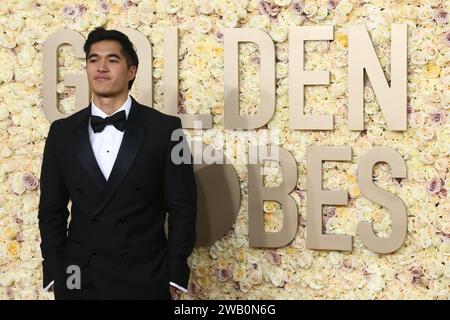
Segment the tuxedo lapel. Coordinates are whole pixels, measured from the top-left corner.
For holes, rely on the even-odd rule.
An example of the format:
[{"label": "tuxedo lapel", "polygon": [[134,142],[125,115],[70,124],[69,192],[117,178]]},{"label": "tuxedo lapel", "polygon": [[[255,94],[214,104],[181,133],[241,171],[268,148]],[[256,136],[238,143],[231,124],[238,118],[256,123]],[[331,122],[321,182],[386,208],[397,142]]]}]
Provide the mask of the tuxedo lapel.
[{"label": "tuxedo lapel", "polygon": [[139,106],[132,96],[132,103],[128,117],[122,141],[119,149],[118,154],[108,179],[106,180],[96,160],[91,144],[88,129],[91,112],[91,104],[85,109],[75,133],[77,141],[77,152],[80,162],[90,178],[98,190],[101,197],[99,204],[90,214],[93,216],[97,215],[111,199],[130,169],[139,150],[144,141],[145,131],[139,115]]},{"label": "tuxedo lapel", "polygon": [[133,163],[138,152],[144,141],[145,135],[144,125],[142,124],[139,112],[140,105],[132,97],[132,103],[127,120],[123,137],[119,151],[108,180],[105,185],[100,203],[91,215],[95,216],[100,212],[110,200],[126,176]]},{"label": "tuxedo lapel", "polygon": [[76,134],[76,140],[77,154],[82,165],[88,174],[88,175],[100,193],[103,191],[107,182],[95,158],[91,144],[88,129],[91,112],[91,104],[89,104],[89,107],[85,109],[84,113],[79,124],[76,129],[75,136]]}]

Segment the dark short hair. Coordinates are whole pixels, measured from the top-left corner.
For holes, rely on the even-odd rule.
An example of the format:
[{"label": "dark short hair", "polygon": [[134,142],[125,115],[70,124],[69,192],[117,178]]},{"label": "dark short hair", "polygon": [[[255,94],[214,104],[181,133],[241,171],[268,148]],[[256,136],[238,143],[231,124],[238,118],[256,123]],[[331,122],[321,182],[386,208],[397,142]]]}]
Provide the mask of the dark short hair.
[{"label": "dark short hair", "polygon": [[[86,55],[86,60],[87,60],[92,44],[100,41],[107,40],[113,40],[119,42],[121,46],[121,50],[122,54],[126,57],[127,63],[127,67],[136,66],[137,70],[139,62],[137,54],[133,44],[125,34],[119,31],[115,30],[108,30],[103,27],[98,27],[89,33],[89,34],[83,48]],[[130,90],[134,82],[135,78],[134,78],[128,82],[128,89]]]}]

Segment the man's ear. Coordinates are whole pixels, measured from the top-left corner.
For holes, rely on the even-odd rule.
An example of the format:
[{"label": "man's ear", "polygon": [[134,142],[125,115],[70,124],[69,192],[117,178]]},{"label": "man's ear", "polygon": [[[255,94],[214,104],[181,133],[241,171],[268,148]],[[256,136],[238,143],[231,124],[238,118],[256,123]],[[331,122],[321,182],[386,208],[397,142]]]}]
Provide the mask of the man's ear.
[{"label": "man's ear", "polygon": [[131,66],[128,71],[129,71],[129,80],[135,79],[136,78],[137,68],[136,66]]}]

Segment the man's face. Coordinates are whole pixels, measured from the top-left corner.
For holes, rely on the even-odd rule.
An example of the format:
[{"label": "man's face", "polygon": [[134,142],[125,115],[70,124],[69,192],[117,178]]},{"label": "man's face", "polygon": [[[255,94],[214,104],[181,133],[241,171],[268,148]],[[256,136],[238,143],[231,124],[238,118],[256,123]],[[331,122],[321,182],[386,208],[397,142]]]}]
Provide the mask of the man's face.
[{"label": "man's face", "polygon": [[134,78],[136,74],[136,66],[127,67],[127,62],[125,57],[121,51],[121,46],[119,42],[112,40],[103,40],[92,44],[86,63],[87,74],[90,87],[95,95],[107,97],[115,96],[121,93],[128,92],[128,81]]}]

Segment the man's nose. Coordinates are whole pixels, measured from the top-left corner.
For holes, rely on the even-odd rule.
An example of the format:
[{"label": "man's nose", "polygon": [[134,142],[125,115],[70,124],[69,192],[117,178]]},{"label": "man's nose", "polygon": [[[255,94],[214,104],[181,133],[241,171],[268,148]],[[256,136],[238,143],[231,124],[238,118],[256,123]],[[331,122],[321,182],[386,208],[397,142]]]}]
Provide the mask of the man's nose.
[{"label": "man's nose", "polygon": [[107,61],[108,60],[100,60],[98,66],[98,70],[100,71],[104,71],[108,70]]}]

